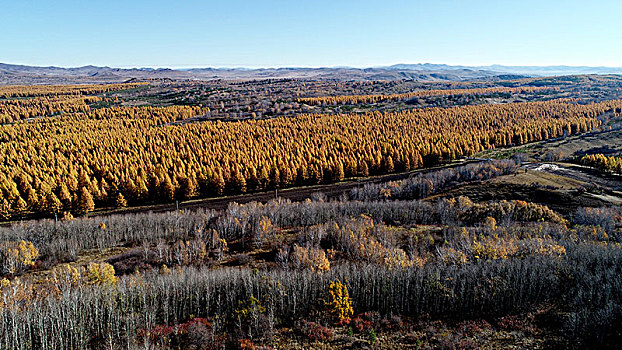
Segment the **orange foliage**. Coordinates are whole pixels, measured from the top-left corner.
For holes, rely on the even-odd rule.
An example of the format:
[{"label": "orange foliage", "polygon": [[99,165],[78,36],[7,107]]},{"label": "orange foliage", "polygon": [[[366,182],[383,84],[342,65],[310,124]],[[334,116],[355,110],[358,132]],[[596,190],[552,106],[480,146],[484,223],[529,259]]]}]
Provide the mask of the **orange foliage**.
[{"label": "orange foliage", "polygon": [[122,107],[95,109],[59,117],[55,116],[24,123],[0,126],[0,139],[11,142],[0,142],[0,218],[22,216],[25,211],[46,213],[59,212],[88,213],[94,207],[169,201],[197,196],[210,196],[306,184],[329,183],[348,177],[408,170],[474,153],[485,149],[529,142],[590,130],[599,123],[595,117],[622,105],[619,101],[580,105],[556,101],[423,109],[390,113],[327,115],[305,115],[289,118],[232,122],[174,123],[207,112],[206,108],[173,106],[169,107]]}]

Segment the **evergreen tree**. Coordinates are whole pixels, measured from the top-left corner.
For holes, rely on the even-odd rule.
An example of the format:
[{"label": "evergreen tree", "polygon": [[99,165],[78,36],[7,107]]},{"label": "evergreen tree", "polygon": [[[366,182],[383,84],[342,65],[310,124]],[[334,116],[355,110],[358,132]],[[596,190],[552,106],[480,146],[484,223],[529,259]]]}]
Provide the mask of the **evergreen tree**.
[{"label": "evergreen tree", "polygon": [[76,205],[76,213],[80,215],[84,215],[94,210],[95,206],[92,195],[91,194],[86,187],[82,187]]}]

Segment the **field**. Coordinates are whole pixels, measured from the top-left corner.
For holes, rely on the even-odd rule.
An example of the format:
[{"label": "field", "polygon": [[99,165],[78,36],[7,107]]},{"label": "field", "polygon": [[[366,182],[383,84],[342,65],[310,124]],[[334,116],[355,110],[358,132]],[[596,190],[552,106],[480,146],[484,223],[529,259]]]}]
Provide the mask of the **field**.
[{"label": "field", "polygon": [[105,85],[0,86],[0,297],[0,349],[338,349],[361,348],[380,349],[617,348],[622,340],[622,283],[622,183],[621,78],[614,76],[574,76],[492,81],[426,83],[411,81],[343,81],[290,79],[193,81],[157,79]]}]

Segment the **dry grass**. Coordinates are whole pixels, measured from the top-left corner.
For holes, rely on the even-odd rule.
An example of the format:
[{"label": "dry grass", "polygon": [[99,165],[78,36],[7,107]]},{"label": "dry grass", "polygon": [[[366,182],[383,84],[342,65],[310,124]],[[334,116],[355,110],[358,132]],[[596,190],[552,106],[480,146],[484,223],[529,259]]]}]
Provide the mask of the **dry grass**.
[{"label": "dry grass", "polygon": [[508,158],[516,153],[526,153],[531,161],[539,161],[543,160],[544,155],[550,152],[561,155],[562,158],[573,157],[579,153],[602,148],[607,147],[616,152],[622,152],[622,130],[613,130],[611,131],[593,133],[571,136],[560,140],[536,142],[530,144],[507,148],[483,151],[474,156],[478,158]]},{"label": "dry grass", "polygon": [[498,177],[490,180],[491,183],[523,185],[528,185],[535,184],[543,186],[551,186],[560,189],[569,190],[578,188],[585,185],[584,182],[558,175],[540,171],[526,170],[521,169],[516,175],[507,175]]},{"label": "dry grass", "polygon": [[[132,248],[124,247],[115,247],[101,250],[94,249],[84,252],[78,256],[77,261],[66,263],[73,267],[85,266],[91,263],[101,263],[115,256],[122,254]],[[52,275],[53,271],[58,265],[54,265],[49,268],[38,270],[29,271],[20,278],[27,279],[34,281],[41,281]]]}]

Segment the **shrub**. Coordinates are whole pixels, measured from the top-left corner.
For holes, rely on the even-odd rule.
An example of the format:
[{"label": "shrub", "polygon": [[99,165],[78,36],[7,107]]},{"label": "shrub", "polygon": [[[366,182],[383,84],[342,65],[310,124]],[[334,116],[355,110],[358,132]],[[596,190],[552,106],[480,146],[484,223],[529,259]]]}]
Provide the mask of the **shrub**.
[{"label": "shrub", "polygon": [[398,315],[393,315],[389,318],[381,317],[380,313],[376,311],[369,311],[357,315],[350,319],[348,323],[353,332],[360,333],[368,333],[372,330],[377,331],[395,331],[403,327],[402,319]]},{"label": "shrub", "polygon": [[523,317],[516,315],[507,316],[501,317],[497,323],[498,327],[504,330],[510,331],[514,331],[526,333],[532,333],[535,329],[529,317]]},{"label": "shrub", "polygon": [[458,324],[458,328],[461,333],[468,337],[471,337],[482,332],[486,329],[489,329],[491,326],[487,321],[483,320],[469,320],[467,321],[463,321]]},{"label": "shrub", "polygon": [[144,339],[148,339],[151,344],[155,344],[165,348],[178,349],[176,348],[191,349],[219,349],[224,347],[224,338],[215,336],[212,331],[212,325],[207,319],[193,317],[187,322],[175,325],[156,325],[148,329],[140,329],[137,333],[138,337]]},{"label": "shrub", "polygon": [[114,267],[115,272],[120,275],[130,274],[139,271],[144,271],[152,268],[156,263],[150,259],[145,259],[145,253],[137,249],[132,249],[127,251],[122,254],[109,258],[106,262],[110,264]]},{"label": "shrub", "polygon": [[304,320],[297,322],[296,327],[299,333],[308,339],[312,341],[325,341],[333,337],[333,331],[329,328],[321,325],[317,323]]},{"label": "shrub", "polygon": [[237,266],[242,266],[247,264],[251,261],[251,257],[247,254],[235,254],[231,259],[231,264]]},{"label": "shrub", "polygon": [[244,338],[239,340],[237,345],[237,349],[242,350],[253,350],[257,349],[257,347],[252,341],[252,340]]},{"label": "shrub", "polygon": [[384,331],[394,331],[398,330],[402,328],[404,324],[400,316],[396,315],[392,315],[391,317],[387,318],[383,318],[380,322],[380,326],[379,328]]},{"label": "shrub", "polygon": [[359,315],[355,317],[354,317],[348,321],[349,324],[353,331],[357,333],[362,333],[369,332],[369,330],[371,330],[373,326],[371,321],[360,315]]},{"label": "shrub", "polygon": [[369,332],[368,336],[369,336],[370,343],[373,344],[376,342],[377,338],[377,336],[375,330],[372,328]]}]

